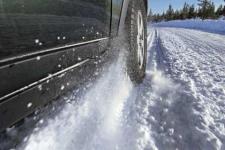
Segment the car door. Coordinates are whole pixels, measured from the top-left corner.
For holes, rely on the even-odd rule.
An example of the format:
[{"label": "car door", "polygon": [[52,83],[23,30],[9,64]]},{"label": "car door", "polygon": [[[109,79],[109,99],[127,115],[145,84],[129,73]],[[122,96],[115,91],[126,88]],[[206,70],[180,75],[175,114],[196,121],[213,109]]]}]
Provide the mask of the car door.
[{"label": "car door", "polygon": [[[111,4],[111,0],[1,0],[0,3],[0,79],[0,103],[18,93],[23,91],[24,88],[45,78],[50,75],[58,72],[84,60],[95,56],[98,51],[99,46],[95,43],[102,41],[107,41],[110,33]],[[94,47],[88,45],[93,44]],[[85,47],[81,49],[80,47]]]}]

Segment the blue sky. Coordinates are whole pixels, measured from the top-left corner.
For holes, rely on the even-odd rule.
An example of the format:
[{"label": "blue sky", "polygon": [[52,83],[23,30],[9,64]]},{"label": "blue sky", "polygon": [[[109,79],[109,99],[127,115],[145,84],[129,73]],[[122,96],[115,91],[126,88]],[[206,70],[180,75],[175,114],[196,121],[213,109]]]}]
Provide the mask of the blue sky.
[{"label": "blue sky", "polygon": [[[151,8],[154,14],[155,13],[161,13],[166,10],[167,10],[167,9],[170,3],[172,5],[174,9],[182,8],[182,7],[185,1],[186,2],[190,4],[195,4],[197,7],[197,0],[149,0],[149,8]],[[222,0],[212,0],[216,5],[217,6],[221,4],[224,4],[224,1]]]}]

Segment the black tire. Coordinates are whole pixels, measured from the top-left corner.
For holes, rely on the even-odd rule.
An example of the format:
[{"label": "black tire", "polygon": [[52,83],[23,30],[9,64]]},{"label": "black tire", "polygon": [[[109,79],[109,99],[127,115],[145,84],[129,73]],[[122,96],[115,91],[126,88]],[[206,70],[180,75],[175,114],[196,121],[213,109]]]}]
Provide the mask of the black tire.
[{"label": "black tire", "polygon": [[[136,84],[140,84],[143,80],[145,76],[146,67],[147,57],[147,19],[146,15],[147,13],[145,5],[143,0],[130,0],[129,6],[128,7],[128,11],[125,24],[126,34],[126,35],[128,42],[128,49],[127,68],[127,72],[132,82]],[[140,13],[142,14],[144,30],[143,33],[144,31],[143,37],[144,41],[143,52],[144,50],[143,63],[141,66],[140,63],[138,55],[138,46],[137,42],[138,36],[137,38],[138,30],[138,26],[137,22],[138,20],[138,16]]]}]

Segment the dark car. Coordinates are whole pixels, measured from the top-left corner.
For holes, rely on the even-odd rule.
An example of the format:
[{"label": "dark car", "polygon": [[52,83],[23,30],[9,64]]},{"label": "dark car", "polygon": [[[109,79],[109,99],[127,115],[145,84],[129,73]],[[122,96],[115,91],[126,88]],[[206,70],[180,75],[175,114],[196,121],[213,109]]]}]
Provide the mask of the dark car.
[{"label": "dark car", "polygon": [[36,109],[48,103],[66,91],[73,88],[82,82],[85,75],[92,77],[91,68],[96,67],[95,60],[103,56],[110,48],[110,42],[121,33],[126,33],[126,38],[128,46],[127,72],[134,84],[141,83],[145,75],[146,62],[147,36],[146,18],[147,10],[147,0],[2,0],[0,10],[0,131],[14,124],[33,112]]}]

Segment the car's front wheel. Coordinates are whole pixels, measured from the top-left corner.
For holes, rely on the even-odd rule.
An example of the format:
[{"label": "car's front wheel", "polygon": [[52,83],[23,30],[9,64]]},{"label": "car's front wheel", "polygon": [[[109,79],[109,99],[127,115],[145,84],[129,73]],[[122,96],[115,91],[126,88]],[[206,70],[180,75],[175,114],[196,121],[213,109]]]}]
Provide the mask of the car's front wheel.
[{"label": "car's front wheel", "polygon": [[131,0],[128,9],[128,11],[126,19],[126,31],[128,42],[128,50],[127,67],[127,71],[130,78],[134,83],[138,84],[142,82],[145,75],[147,56],[147,23],[145,5],[143,0]]}]

